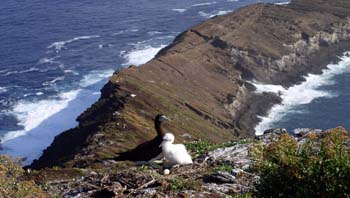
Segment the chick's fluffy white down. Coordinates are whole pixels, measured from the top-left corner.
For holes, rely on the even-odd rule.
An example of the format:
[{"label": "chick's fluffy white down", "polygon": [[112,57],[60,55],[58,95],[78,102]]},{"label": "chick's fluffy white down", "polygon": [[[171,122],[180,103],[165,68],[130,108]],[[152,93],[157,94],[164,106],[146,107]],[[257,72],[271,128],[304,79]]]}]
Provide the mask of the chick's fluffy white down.
[{"label": "chick's fluffy white down", "polygon": [[189,164],[193,163],[190,155],[188,154],[186,149],[184,145],[182,144],[173,144],[169,142],[167,142],[163,144],[162,148],[164,156],[166,160],[170,165],[181,164],[179,165]]}]

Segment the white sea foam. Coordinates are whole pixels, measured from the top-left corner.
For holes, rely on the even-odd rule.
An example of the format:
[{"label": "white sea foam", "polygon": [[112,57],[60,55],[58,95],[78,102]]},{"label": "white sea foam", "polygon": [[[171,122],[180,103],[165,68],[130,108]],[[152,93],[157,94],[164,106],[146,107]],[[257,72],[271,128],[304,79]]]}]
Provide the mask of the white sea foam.
[{"label": "white sea foam", "polygon": [[45,57],[39,60],[39,64],[43,64],[47,63],[51,64],[56,63],[61,63],[59,61],[55,61],[55,59],[59,58],[61,56],[54,56],[56,57],[48,58],[50,57]]},{"label": "white sea foam", "polygon": [[5,87],[0,87],[0,93],[3,93],[7,91],[7,88]]},{"label": "white sea foam", "polygon": [[240,0],[227,0],[227,2],[238,2]]},{"label": "white sea foam", "polygon": [[57,81],[61,81],[65,79],[65,77],[63,76],[59,77],[58,77],[50,81],[50,84],[53,84],[57,82]]},{"label": "white sea foam", "polygon": [[[1,146],[3,150],[0,150],[0,154],[7,154],[16,157],[26,157],[26,164],[39,157],[44,149],[50,144],[55,136],[61,132],[78,125],[75,121],[76,117],[98,99],[100,94],[97,90],[101,88],[109,75],[113,74],[113,70],[107,71],[95,71],[83,77],[77,89],[61,93],[57,97],[44,100],[34,101],[22,100],[15,104],[12,113],[18,120],[20,125],[24,126],[23,130],[11,131],[1,138]],[[154,57],[161,48],[165,47],[165,45],[152,46],[143,41],[134,45],[133,50],[126,52],[122,54],[126,61],[127,65],[133,64],[138,65],[145,63]],[[65,41],[54,43],[48,47],[58,50],[63,48],[65,44],[73,42],[82,39],[94,38],[99,36],[90,36],[86,37],[79,37]],[[42,62],[49,62],[49,59],[42,59]],[[50,82],[55,83],[59,79],[55,79]],[[66,73],[72,72],[69,70],[65,70]],[[137,31],[137,29],[133,29],[129,31]]]},{"label": "white sea foam", "polygon": [[19,125],[25,126],[23,130],[9,132],[1,139],[2,143],[15,138],[21,136],[25,134],[29,131],[37,127],[45,120],[61,110],[67,106],[69,102],[75,98],[79,91],[72,91],[70,92],[60,94],[59,99],[55,100],[46,100],[34,102],[24,101],[19,102],[14,108],[12,112],[16,117],[19,121]]},{"label": "white sea foam", "polygon": [[121,31],[116,32],[112,34],[112,36],[116,36],[122,34],[126,32],[125,30],[121,30]]},{"label": "white sea foam", "polygon": [[63,70],[64,73],[70,73],[74,75],[79,75],[79,73],[73,70],[67,69],[68,70]]},{"label": "white sea foam", "polygon": [[255,92],[260,94],[264,92],[272,92],[277,94],[280,93],[285,92],[286,90],[286,89],[282,87],[284,86],[278,85],[262,84],[258,82],[254,81],[251,82],[247,81],[252,84],[256,87],[256,91]]},{"label": "white sea foam", "polygon": [[187,9],[172,9],[172,11],[177,11],[175,12],[183,13],[187,11]]},{"label": "white sea foam", "polygon": [[66,78],[64,76],[60,76],[60,77],[55,78],[52,80],[45,82],[42,83],[43,86],[53,85],[57,83],[56,82],[64,80]]},{"label": "white sea foam", "polygon": [[223,10],[221,11],[219,11],[210,16],[210,18],[215,16],[224,15],[229,13],[233,11],[231,10],[225,10],[227,11]]},{"label": "white sea foam", "polygon": [[75,38],[64,41],[61,41],[55,42],[48,46],[47,48],[53,48],[57,50],[58,51],[60,51],[63,47],[64,49],[65,45],[73,42],[81,40],[85,40],[94,38],[98,38],[101,36],[97,35],[91,35],[89,36],[85,36],[75,37]]},{"label": "white sea foam", "polygon": [[211,13],[210,15],[210,13],[206,13],[206,12],[201,11],[197,13],[199,14],[199,15],[206,18],[210,18]]},{"label": "white sea foam", "polygon": [[288,2],[281,2],[275,3],[273,4],[280,5],[286,5],[290,4],[290,1],[286,1]]},{"label": "white sea foam", "polygon": [[0,73],[4,73],[8,71],[10,69],[2,69],[4,70],[0,70]]},{"label": "white sea foam", "polygon": [[100,44],[99,43],[98,48],[101,49],[108,47],[112,47],[114,45],[110,44]]},{"label": "white sea foam", "polygon": [[4,77],[7,76],[14,74],[20,74],[36,71],[40,71],[40,69],[35,67],[33,67],[28,69],[16,71],[10,71],[4,74],[1,74],[0,76]]},{"label": "white sea foam", "polygon": [[191,7],[205,6],[208,5],[216,4],[218,2],[214,1],[212,2],[200,3],[192,5]]},{"label": "white sea foam", "polygon": [[[89,86],[95,86],[100,88],[105,82],[108,76],[112,74],[114,70],[107,70],[105,71],[96,71],[86,75],[80,83],[80,88],[62,93],[55,98],[38,101],[27,101],[23,100],[18,102],[14,107],[11,113],[19,120],[19,124],[23,126],[23,130],[12,131],[6,134],[1,139],[3,150],[0,151],[0,154],[6,154],[17,157],[26,157],[26,165],[41,155],[42,150],[46,148],[52,141],[55,136],[61,132],[76,126],[77,122],[75,121],[76,117],[98,99],[100,95],[96,90],[96,88],[89,88]],[[41,95],[43,93],[38,92],[37,95]]]},{"label": "white sea foam", "polygon": [[107,70],[103,71],[92,71],[88,74],[82,77],[84,78],[80,81],[79,85],[84,88],[98,83],[102,79],[106,79],[104,78],[111,76],[113,72],[113,70]]},{"label": "white sea foam", "polygon": [[148,46],[138,47],[129,53],[123,52],[122,51],[122,55],[126,60],[126,61],[124,65],[136,65],[138,66],[143,64],[147,62],[153,58],[162,48],[166,46],[167,45],[161,45],[157,47],[152,47],[154,46],[146,45]]},{"label": "white sea foam", "polygon": [[318,89],[322,86],[333,84],[333,78],[337,75],[344,73],[350,73],[350,52],[346,52],[341,58],[339,64],[329,64],[326,69],[322,70],[322,74],[318,75],[310,74],[305,77],[305,81],[298,85],[293,86],[287,89],[277,85],[264,85],[253,83],[257,89],[257,93],[267,92],[271,92],[279,93],[282,99],[282,103],[274,106],[272,108],[269,112],[267,117],[260,117],[261,121],[255,128],[256,134],[259,135],[263,133],[267,129],[274,127],[274,123],[280,120],[289,112],[293,110],[296,106],[311,103],[315,98],[328,97],[332,97],[335,95],[333,93]]},{"label": "white sea foam", "polygon": [[155,31],[150,31],[146,33],[149,34],[151,36],[157,35],[162,33],[163,32]]},{"label": "white sea foam", "polygon": [[123,30],[119,31],[112,34],[112,36],[117,36],[125,33],[132,32],[137,32],[140,30],[136,28],[131,28],[133,29]]},{"label": "white sea foam", "polygon": [[226,10],[228,11],[222,10],[221,11],[217,11],[209,13],[204,12],[202,11],[198,12],[199,15],[205,18],[210,18],[221,15],[224,15],[228,13],[232,12],[232,10]]},{"label": "white sea foam", "polygon": [[23,97],[26,97],[34,95],[41,96],[39,95],[44,95],[44,93],[42,92],[35,92],[37,93],[32,93],[24,94]]}]

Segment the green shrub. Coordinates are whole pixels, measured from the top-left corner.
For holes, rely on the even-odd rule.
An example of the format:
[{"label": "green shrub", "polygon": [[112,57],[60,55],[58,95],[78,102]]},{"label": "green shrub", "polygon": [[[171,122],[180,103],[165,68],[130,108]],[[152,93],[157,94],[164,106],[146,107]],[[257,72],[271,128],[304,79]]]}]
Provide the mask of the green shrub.
[{"label": "green shrub", "polygon": [[254,161],[253,169],[258,172],[260,176],[260,180],[256,187],[257,191],[256,196],[261,197],[350,197],[350,149],[344,143],[350,139],[348,134],[343,128],[337,128],[324,133],[324,137],[320,137],[315,134],[311,134],[305,139],[305,143],[299,145],[295,139],[287,134],[282,134],[277,142],[267,145],[258,145],[251,151]]},{"label": "green shrub", "polygon": [[217,172],[221,171],[219,172],[224,172],[231,173],[233,168],[231,165],[222,164],[222,165],[215,166],[212,170],[213,173]]},{"label": "green shrub", "polygon": [[20,178],[23,176],[24,171],[19,165],[12,161],[9,157],[5,156],[0,156],[0,197],[3,198],[42,198],[46,197],[45,195],[39,187],[37,187],[33,181],[27,181]]},{"label": "green shrub", "polygon": [[234,198],[252,198],[252,193],[248,192],[250,193],[240,194],[235,194],[230,197]]},{"label": "green shrub", "polygon": [[186,143],[186,147],[190,152],[196,156],[198,156],[204,154],[208,152],[219,148],[223,148],[233,146],[239,143],[242,144],[247,143],[250,141],[245,139],[243,140],[234,142],[216,143],[211,143],[207,141],[196,141],[188,143]]},{"label": "green shrub", "polygon": [[196,180],[187,179],[187,180],[183,178],[176,178],[172,179],[169,186],[168,187],[169,190],[174,191],[191,190],[196,190],[200,188],[200,183]]}]

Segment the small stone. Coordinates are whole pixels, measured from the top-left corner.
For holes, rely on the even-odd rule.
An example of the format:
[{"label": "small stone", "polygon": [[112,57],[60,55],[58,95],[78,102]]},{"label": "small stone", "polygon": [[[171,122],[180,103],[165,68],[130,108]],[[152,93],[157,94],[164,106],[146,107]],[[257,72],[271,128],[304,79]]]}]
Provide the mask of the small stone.
[{"label": "small stone", "polygon": [[250,164],[246,164],[241,167],[243,170],[248,170],[250,168]]},{"label": "small stone", "polygon": [[182,134],[181,136],[188,139],[192,139],[192,136],[189,134]]},{"label": "small stone", "polygon": [[265,130],[263,134],[267,134],[272,133],[277,134],[288,133],[286,129],[284,128],[274,128],[276,129],[271,129]]},{"label": "small stone", "polygon": [[346,145],[344,146],[350,147],[350,140],[348,140],[344,143]]},{"label": "small stone", "polygon": [[99,175],[95,172],[93,171],[89,173],[91,174],[89,175],[97,176],[95,175]]},{"label": "small stone", "polygon": [[113,111],[113,116],[119,116],[121,114],[117,111],[115,111],[114,113]]},{"label": "small stone", "polygon": [[298,146],[300,146],[306,143],[307,141],[307,139],[300,139],[298,142]]},{"label": "small stone", "polygon": [[220,171],[218,172],[213,174],[208,177],[207,176],[207,180],[208,182],[219,183],[234,183],[236,178],[232,175],[226,172],[222,172]]},{"label": "small stone", "polygon": [[237,177],[238,175],[245,172],[246,171],[241,170],[243,169],[236,168],[231,171],[233,176]]}]

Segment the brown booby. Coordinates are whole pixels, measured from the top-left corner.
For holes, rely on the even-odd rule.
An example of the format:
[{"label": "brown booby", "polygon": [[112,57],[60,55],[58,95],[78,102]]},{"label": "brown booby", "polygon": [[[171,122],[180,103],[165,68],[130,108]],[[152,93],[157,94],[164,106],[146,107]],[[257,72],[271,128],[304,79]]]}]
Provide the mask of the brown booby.
[{"label": "brown booby", "polygon": [[169,118],[162,114],[158,114],[155,118],[154,122],[154,126],[157,133],[157,136],[153,139],[139,145],[135,148],[131,150],[121,153],[119,153],[119,156],[114,158],[114,160],[121,161],[127,160],[134,161],[148,161],[153,159],[160,155],[162,152],[162,148],[158,147],[163,141],[163,137],[165,133],[163,126],[164,122],[169,120]]}]

